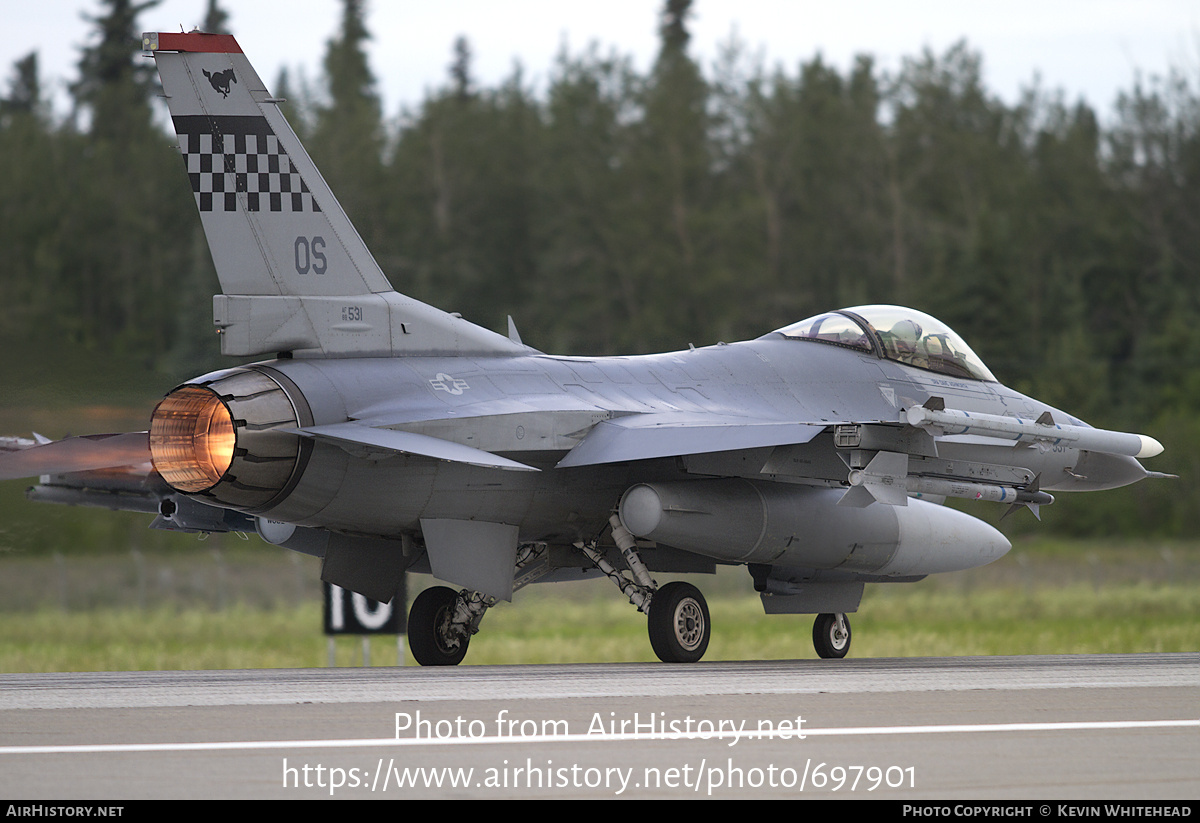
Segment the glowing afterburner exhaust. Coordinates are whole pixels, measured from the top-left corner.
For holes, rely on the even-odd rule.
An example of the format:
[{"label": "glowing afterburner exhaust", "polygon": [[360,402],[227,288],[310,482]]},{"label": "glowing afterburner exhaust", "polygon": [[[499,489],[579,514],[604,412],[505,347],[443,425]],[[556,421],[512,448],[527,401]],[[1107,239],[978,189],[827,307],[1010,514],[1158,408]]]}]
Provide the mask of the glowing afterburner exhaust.
[{"label": "glowing afterburner exhaust", "polygon": [[170,486],[183,492],[202,492],[216,485],[232,463],[236,438],[233,421],[227,406],[216,394],[205,388],[186,386],[171,393],[159,403],[152,416],[149,439],[154,466]]}]

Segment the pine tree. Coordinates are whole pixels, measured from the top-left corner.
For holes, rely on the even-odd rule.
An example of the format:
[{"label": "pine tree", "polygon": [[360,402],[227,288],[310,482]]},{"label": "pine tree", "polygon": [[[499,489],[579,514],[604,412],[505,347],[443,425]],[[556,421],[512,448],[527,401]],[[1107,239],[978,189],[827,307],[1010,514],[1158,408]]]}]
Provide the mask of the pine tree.
[{"label": "pine tree", "polygon": [[178,152],[152,121],[150,94],[156,85],[153,63],[140,56],[139,14],[157,2],[132,3],[127,0],[104,0],[105,13],[91,18],[99,40],[83,50],[79,80],[71,87],[78,107],[90,113],[88,131],[63,138],[80,144],[64,152],[59,173],[75,193],[60,217],[60,266],[55,286],[72,307],[60,315],[72,321],[71,336],[78,342],[117,350],[153,361],[170,348],[175,297],[171,275],[181,270],[188,255],[187,244],[173,243],[173,238],[186,237],[195,215],[186,180],[180,173]]},{"label": "pine tree", "polygon": [[107,12],[97,16],[84,16],[98,28],[99,41],[85,48],[79,64],[80,79],[70,87],[77,106],[89,112],[91,123],[90,132],[99,139],[109,139],[119,143],[142,136],[152,122],[149,98],[158,84],[153,65],[140,57],[140,34],[137,18],[144,11],[157,5],[161,0],[149,0],[136,4],[128,0],[101,0]]},{"label": "pine tree", "polygon": [[32,117],[39,120],[45,116],[45,103],[41,95],[41,87],[38,69],[38,56],[36,50],[17,61],[14,65],[12,78],[10,82],[8,95],[0,100],[0,129],[10,125],[13,121],[22,117]]},{"label": "pine tree", "polygon": [[204,20],[200,27],[202,31],[214,34],[230,34],[228,23],[229,16],[227,12],[219,6],[218,0],[208,0]]},{"label": "pine tree", "polygon": [[721,304],[720,272],[712,270],[708,242],[712,236],[705,221],[711,182],[707,111],[708,89],[697,65],[686,51],[690,36],[686,28],[692,0],[667,0],[660,24],[660,50],[641,100],[643,115],[628,178],[634,221],[629,223],[627,237],[639,249],[629,290],[637,295],[627,304],[637,312],[627,318],[627,340],[639,349],[679,346],[693,338],[698,328],[713,334],[717,324],[708,307]]},{"label": "pine tree", "polygon": [[309,136],[309,150],[331,187],[369,246],[373,247],[385,236],[382,221],[384,192],[382,188],[383,155],[385,142],[380,101],[375,88],[375,79],[369,67],[364,46],[370,35],[365,24],[362,0],[343,0],[343,12],[339,33],[328,42],[324,63],[328,99],[315,108],[313,133]]}]

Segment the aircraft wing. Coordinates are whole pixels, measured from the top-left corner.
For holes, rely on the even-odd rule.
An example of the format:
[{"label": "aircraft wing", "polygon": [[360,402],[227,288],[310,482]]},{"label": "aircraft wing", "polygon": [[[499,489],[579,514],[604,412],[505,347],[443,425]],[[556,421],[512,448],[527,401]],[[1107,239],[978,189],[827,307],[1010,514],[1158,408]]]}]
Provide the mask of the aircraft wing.
[{"label": "aircraft wing", "polygon": [[689,413],[653,413],[627,416],[597,423],[583,440],[556,465],[560,468],[593,465],[714,452],[808,443],[826,428],[826,424],[758,420],[739,417]]}]

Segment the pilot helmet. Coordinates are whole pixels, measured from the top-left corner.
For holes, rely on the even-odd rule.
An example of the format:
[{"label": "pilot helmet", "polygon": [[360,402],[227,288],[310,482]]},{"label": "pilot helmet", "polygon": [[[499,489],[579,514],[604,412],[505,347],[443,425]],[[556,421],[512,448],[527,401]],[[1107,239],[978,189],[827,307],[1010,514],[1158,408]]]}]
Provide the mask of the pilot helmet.
[{"label": "pilot helmet", "polygon": [[897,346],[902,346],[909,351],[915,350],[922,333],[921,326],[911,319],[904,318],[891,327],[890,332]]}]

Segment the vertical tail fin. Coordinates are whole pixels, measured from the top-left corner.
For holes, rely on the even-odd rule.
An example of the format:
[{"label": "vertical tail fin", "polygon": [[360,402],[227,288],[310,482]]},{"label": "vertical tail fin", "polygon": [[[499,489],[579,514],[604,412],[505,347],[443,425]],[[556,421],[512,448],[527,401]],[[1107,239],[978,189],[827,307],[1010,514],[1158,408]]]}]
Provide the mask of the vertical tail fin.
[{"label": "vertical tail fin", "polygon": [[222,351],[228,354],[256,354],[287,350],[323,355],[368,355],[445,352],[496,352],[522,350],[506,338],[394,292],[386,278],[248,60],[232,35],[144,33],[143,51],[155,59],[223,294],[214,297],[214,321],[223,334]]},{"label": "vertical tail fin", "polygon": [[391,291],[391,286],[337,202],[264,85],[231,35],[161,33],[145,35],[156,61],[185,164],[224,293],[252,295],[355,295]]}]

